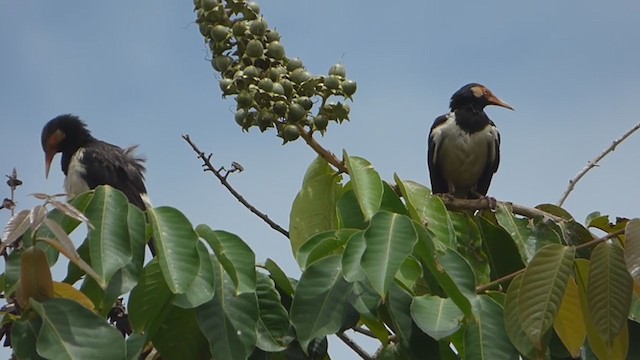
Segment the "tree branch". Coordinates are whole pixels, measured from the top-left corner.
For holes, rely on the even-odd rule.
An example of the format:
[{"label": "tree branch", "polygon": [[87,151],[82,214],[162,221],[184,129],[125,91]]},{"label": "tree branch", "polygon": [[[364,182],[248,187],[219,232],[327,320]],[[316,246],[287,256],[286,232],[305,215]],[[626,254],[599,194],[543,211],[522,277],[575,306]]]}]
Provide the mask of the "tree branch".
[{"label": "tree branch", "polygon": [[638,123],[624,134],[620,138],[613,141],[611,145],[607,148],[599,155],[595,158],[588,162],[586,166],[576,175],[576,177],[569,181],[569,185],[556,205],[561,206],[565,201],[569,195],[574,189],[577,182],[590,170],[598,165],[598,162],[611,152],[614,151],[617,146],[627,138],[634,132],[640,128],[640,123]]},{"label": "tree branch", "polygon": [[349,347],[355,352],[363,359],[368,360],[373,360],[373,357],[370,355],[357,344],[350,338],[345,334],[343,332],[339,332],[335,335],[337,335],[340,340],[341,340]]},{"label": "tree branch", "polygon": [[305,141],[316,153],[322,157],[328,162],[338,169],[340,173],[348,173],[347,169],[343,162],[338,159],[333,153],[323,147],[313,138],[312,133],[308,132],[301,126],[299,126],[300,135]]},{"label": "tree branch", "polygon": [[[524,272],[527,268],[524,268],[517,271],[507,275],[483,285],[476,287],[476,293],[481,294],[495,286],[512,279]],[[619,230],[588,242],[575,246],[575,250],[578,250],[596,245],[615,237],[624,234],[625,229]]]},{"label": "tree branch", "polygon": [[[250,211],[267,223],[270,227],[279,232],[286,237],[289,238],[289,232],[276,223],[263,213],[253,206],[238,193],[230,184],[227,180],[228,173],[235,171],[235,170],[226,171],[224,175],[222,174],[223,168],[217,170],[210,161],[211,154],[207,156],[194,144],[189,135],[182,135],[182,137],[192,148],[203,162],[204,171],[209,171],[213,173],[227,190],[243,205]],[[234,165],[234,169],[236,169],[236,165]]]},{"label": "tree branch", "polygon": [[[442,197],[443,202],[449,210],[493,210],[492,202],[489,198],[471,199],[461,199],[450,197]],[[511,208],[513,213],[524,216],[529,218],[533,218],[538,216],[545,217],[557,222],[564,221],[567,220],[547,212],[534,208],[527,207],[509,202],[504,202],[498,201],[497,203],[504,204]]]}]

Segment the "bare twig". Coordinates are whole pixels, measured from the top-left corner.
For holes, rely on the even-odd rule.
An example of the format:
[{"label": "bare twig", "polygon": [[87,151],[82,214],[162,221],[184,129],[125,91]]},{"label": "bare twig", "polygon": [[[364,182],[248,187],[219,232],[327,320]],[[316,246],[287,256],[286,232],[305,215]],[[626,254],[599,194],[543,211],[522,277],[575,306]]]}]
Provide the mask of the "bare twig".
[{"label": "bare twig", "polygon": [[597,166],[599,161],[603,159],[606,155],[615,150],[616,147],[633,133],[640,128],[640,123],[638,123],[619,138],[613,141],[611,145],[607,148],[599,155],[595,158],[588,162],[586,166],[576,175],[576,177],[569,181],[569,185],[556,205],[561,206],[565,201],[569,195],[574,189],[576,184],[588,171]]},{"label": "bare twig", "polygon": [[199,149],[192,141],[188,135],[182,135],[182,137],[192,148],[203,162],[204,171],[210,171],[216,176],[224,187],[242,204],[250,211],[267,223],[270,227],[284,235],[285,237],[289,238],[289,232],[276,223],[267,216],[252,205],[230,185],[227,179],[228,174],[235,171],[239,172],[242,167],[232,165],[233,170],[225,170],[223,166],[219,169],[216,169],[211,162],[211,154],[207,156],[204,152]]},{"label": "bare twig", "polygon": [[300,134],[305,141],[314,151],[337,169],[338,169],[340,173],[348,173],[347,169],[343,162],[338,159],[335,155],[328,150],[323,147],[313,138],[312,133],[308,132],[301,126],[299,126]]},{"label": "bare twig", "polygon": [[[488,210],[493,208],[489,198],[471,199],[461,199],[450,197],[442,197],[443,202],[449,210]],[[498,201],[497,203],[502,203],[511,208],[513,213],[530,218],[539,217],[537,216],[546,217],[556,222],[565,221],[563,218],[541,210],[507,202],[502,202]]]},{"label": "bare twig", "polygon": [[[490,289],[495,286],[512,279],[524,272],[527,268],[524,268],[504,276],[500,278],[486,284],[476,287],[476,292],[480,294]],[[575,246],[575,250],[579,250],[585,248],[593,246],[623,234],[626,230],[622,229],[617,231],[613,232],[601,237],[585,243]]]},{"label": "bare twig", "polygon": [[372,338],[376,338],[375,334],[369,330],[361,327],[356,326],[351,329],[355,332],[357,332]]},{"label": "bare twig", "polygon": [[357,344],[350,338],[345,334],[342,332],[340,332],[336,334],[340,340],[341,340],[349,347],[355,352],[363,359],[368,360],[373,360],[374,358],[370,355]]},{"label": "bare twig", "polygon": [[11,191],[11,198],[7,199],[5,198],[0,208],[6,208],[11,210],[11,215],[14,216],[15,202],[15,191],[18,186],[22,185],[22,181],[17,178],[17,172],[15,167],[14,167],[11,175],[5,175],[8,179],[6,183],[10,187]]}]

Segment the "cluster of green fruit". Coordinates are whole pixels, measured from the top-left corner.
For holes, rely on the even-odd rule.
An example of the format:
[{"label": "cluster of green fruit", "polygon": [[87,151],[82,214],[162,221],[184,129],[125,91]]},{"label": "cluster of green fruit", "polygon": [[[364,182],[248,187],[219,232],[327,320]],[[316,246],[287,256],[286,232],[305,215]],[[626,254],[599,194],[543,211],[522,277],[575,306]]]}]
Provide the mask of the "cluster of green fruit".
[{"label": "cluster of green fruit", "polygon": [[[343,102],[329,101],[332,96],[351,99],[357,87],[355,82],[346,78],[346,71],[343,65],[337,64],[331,67],[327,76],[316,76],[307,71],[300,59],[287,57],[279,35],[274,29],[270,29],[260,14],[260,8],[257,3],[240,0],[194,0],[195,10],[200,31],[213,54],[211,62],[214,69],[221,74],[220,87],[224,96],[235,96],[237,107],[234,119],[245,131],[256,125],[262,132],[275,126],[280,137],[286,142],[296,140],[302,131],[308,132],[319,131],[323,133],[327,128],[329,121],[341,122],[348,119],[350,107]],[[311,114],[316,104],[315,115]]]}]

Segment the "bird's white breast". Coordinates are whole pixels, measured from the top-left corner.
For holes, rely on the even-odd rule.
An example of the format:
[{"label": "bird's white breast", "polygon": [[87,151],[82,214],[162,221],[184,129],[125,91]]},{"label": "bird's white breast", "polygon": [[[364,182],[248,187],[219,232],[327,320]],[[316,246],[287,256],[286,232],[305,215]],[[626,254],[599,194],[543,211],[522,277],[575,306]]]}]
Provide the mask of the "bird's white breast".
[{"label": "bird's white breast", "polygon": [[64,182],[65,190],[69,198],[85,192],[90,190],[89,186],[84,179],[83,176],[86,172],[86,170],[81,161],[83,157],[84,153],[84,148],[80,148],[75,152],[71,158],[66,177]]},{"label": "bird's white breast", "polygon": [[470,189],[474,187],[485,169],[487,162],[495,160],[495,141],[498,136],[497,129],[493,126],[488,126],[484,129],[470,134],[457,126],[454,113],[449,113],[445,121],[434,129],[431,136],[435,144],[434,158],[440,165],[445,179],[452,185],[458,188]]}]

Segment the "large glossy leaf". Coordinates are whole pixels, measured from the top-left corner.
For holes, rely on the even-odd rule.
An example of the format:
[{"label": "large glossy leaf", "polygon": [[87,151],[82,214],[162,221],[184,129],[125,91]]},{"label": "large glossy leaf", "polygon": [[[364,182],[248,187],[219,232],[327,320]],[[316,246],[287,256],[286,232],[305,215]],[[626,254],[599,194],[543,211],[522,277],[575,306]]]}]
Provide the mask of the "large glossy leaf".
[{"label": "large glossy leaf", "polygon": [[4,294],[8,295],[13,294],[16,286],[20,277],[20,271],[21,257],[25,249],[15,249],[5,258],[4,287]]},{"label": "large glossy leaf", "polygon": [[495,225],[490,221],[484,217],[476,217],[476,221],[479,226],[489,257],[494,278],[500,278],[507,275],[524,268],[524,264],[521,258],[517,247],[508,232],[501,227]]},{"label": "large glossy leaf", "polygon": [[589,279],[587,292],[588,306],[591,318],[599,334],[607,343],[611,343],[618,335],[625,325],[630,306],[633,287],[633,281],[626,268],[624,261],[623,249],[619,245],[612,243],[601,243],[593,251],[589,269]]},{"label": "large glossy leaf", "polygon": [[285,293],[290,296],[293,296],[294,290],[290,280],[283,271],[273,260],[268,258],[265,262],[264,266],[269,272],[271,277],[274,281],[277,286]]},{"label": "large glossy leaf", "polygon": [[589,349],[596,355],[599,360],[608,360],[625,359],[629,346],[628,329],[625,325],[622,330],[612,342],[607,344],[599,334],[588,308],[588,285],[590,262],[584,259],[576,259],[574,263],[580,303],[585,321]]},{"label": "large glossy leaf", "polygon": [[132,254],[127,224],[128,200],[123,193],[107,185],[96,187],[92,198],[85,210],[85,214],[89,219],[93,227],[88,233],[91,263],[92,267],[105,282],[109,282],[114,273],[132,260]]},{"label": "large glossy leaf", "polygon": [[624,252],[625,263],[629,272],[637,284],[640,284],[640,219],[635,218],[629,221],[625,228],[625,232],[626,242]]},{"label": "large glossy leaf", "polygon": [[523,261],[526,265],[534,255],[536,251],[535,245],[533,241],[529,241],[532,231],[529,227],[529,220],[516,217],[506,205],[501,203],[497,205],[496,214],[496,218],[498,222],[511,236],[518,247],[520,253]]},{"label": "large glossy leaf", "polygon": [[349,182],[343,187],[342,193],[336,203],[336,207],[338,219],[338,228],[345,229],[343,228],[361,229],[365,229],[367,225],[359,205],[354,191],[351,185],[353,183]]},{"label": "large glossy leaf", "polygon": [[401,181],[398,176],[394,174],[394,178],[402,194],[406,201],[410,216],[419,223],[425,225],[435,236],[435,242],[437,247],[447,247],[455,249],[456,243],[455,230],[450,215],[442,201],[438,196],[431,195],[431,191],[422,185],[412,181]]},{"label": "large glossy leaf", "polygon": [[235,285],[237,293],[254,292],[256,285],[255,255],[249,246],[237,236],[225,231],[214,231],[206,225],[197,225],[196,230],[200,236],[207,241],[214,251],[219,261]]},{"label": "large glossy leaf", "polygon": [[520,289],[518,300],[518,312],[524,331],[532,340],[536,344],[552,326],[559,309],[568,279],[572,272],[572,267],[575,251],[573,247],[569,247],[553,244],[544,247],[536,253],[525,271]]},{"label": "large glossy leaf", "polygon": [[361,265],[361,259],[366,247],[366,241],[364,235],[364,231],[359,231],[350,237],[348,241],[342,256],[342,260],[343,274],[345,279],[350,282],[361,281],[367,278]]},{"label": "large glossy leaf", "polygon": [[23,360],[21,359],[37,360],[44,359],[37,353],[36,344],[38,334],[42,325],[41,319],[37,318],[30,320],[26,320],[23,318],[12,323],[11,328],[11,344],[13,348],[13,352],[17,359]]},{"label": "large glossy leaf", "polygon": [[518,353],[509,340],[504,327],[503,313],[503,309],[497,302],[487,295],[479,295],[471,300],[476,320],[467,325],[464,335],[465,359],[470,360],[480,359],[484,360],[497,359],[519,359]]},{"label": "large glossy leaf", "polygon": [[161,313],[170,305],[173,295],[167,285],[161,271],[157,258],[149,262],[145,267],[139,283],[132,291],[128,303],[129,317],[133,330],[138,332],[142,332],[149,329],[156,318],[159,318]]},{"label": "large glossy leaf", "polygon": [[517,350],[527,358],[536,358],[536,351],[538,351],[538,358],[542,357],[540,353],[543,353],[542,349],[544,346],[538,346],[539,350],[537,350],[531,339],[525,334],[518,312],[518,299],[523,275],[521,274],[514,278],[511,282],[507,290],[504,308],[504,325],[508,337]]},{"label": "large glossy leaf", "polygon": [[301,189],[298,193],[291,207],[289,228],[291,245],[294,253],[306,242],[309,237],[321,231],[332,230],[337,228],[336,204],[340,192],[341,186],[339,182],[341,178],[322,157],[317,157],[310,165],[305,174]]},{"label": "large glossy leaf", "polygon": [[387,211],[399,214],[405,215],[409,215],[406,207],[398,195],[393,189],[387,182],[383,181],[383,193],[382,200],[380,206],[380,210]]},{"label": "large glossy leaf", "polygon": [[152,340],[153,344],[160,354],[163,360],[204,359],[210,359],[211,357],[207,340],[200,330],[196,321],[196,309],[183,309],[173,305],[169,310],[162,324]]},{"label": "large glossy leaf", "polygon": [[420,329],[436,340],[440,340],[449,336],[456,332],[461,327],[464,316],[460,310],[453,302],[450,298],[442,298],[437,296],[426,295],[413,298],[411,305],[411,316]]},{"label": "large glossy leaf", "polygon": [[330,230],[328,231],[320,232],[310,237],[307,242],[301,246],[296,255],[296,259],[301,269],[304,271],[312,262],[324,257],[341,253],[342,245],[340,241],[336,230]]},{"label": "large glossy leaf", "polygon": [[468,214],[460,212],[451,212],[450,214],[456,234],[457,246],[455,250],[463,256],[469,263],[472,266],[477,283],[487,283],[490,279],[490,268],[488,259],[482,248],[482,237],[478,226],[472,218]]},{"label": "large glossy leaf", "polygon": [[208,250],[204,244],[199,242],[197,245],[197,249],[200,260],[200,267],[196,277],[187,291],[183,294],[177,294],[173,300],[173,303],[179,307],[187,309],[196,307],[212,299],[214,292],[215,266],[214,267]]},{"label": "large glossy leaf", "polygon": [[412,251],[414,244],[419,240],[411,219],[406,216],[382,211],[375,214],[371,219],[369,227],[365,230],[364,235],[366,246],[361,261],[361,266],[374,289],[383,297],[385,296],[387,291],[402,263]]},{"label": "large glossy leaf", "polygon": [[46,255],[43,250],[36,247],[31,247],[24,250],[21,257],[20,268],[20,285],[16,292],[18,302],[23,309],[29,307],[29,299],[34,299],[39,301],[43,301],[53,297],[53,284],[52,277]]},{"label": "large glossy leaf", "polygon": [[147,215],[150,222],[158,256],[160,267],[171,292],[175,294],[180,294],[186,292],[197,275],[199,268],[199,256],[195,246],[198,242],[198,234],[194,231],[190,222],[181,212],[176,209],[169,207],[160,207],[147,210]]},{"label": "large glossy leaf", "polygon": [[334,333],[340,329],[348,297],[351,291],[352,284],[347,283],[342,276],[340,256],[336,255],[327,257],[312,264],[303,274],[297,286],[290,312],[291,322],[295,326],[299,341],[303,349],[306,349],[309,342],[315,338]]},{"label": "large glossy leaf", "polygon": [[45,358],[56,359],[121,359],[125,357],[125,346],[124,339],[118,331],[101,318],[75,301],[64,299],[51,299],[42,303],[32,300],[31,305],[42,320],[42,324],[36,345],[38,353]]},{"label": "large glossy leaf", "polygon": [[363,158],[357,157],[350,157],[344,150],[343,157],[348,170],[357,199],[363,214],[366,221],[370,220],[373,216],[380,208],[384,192],[382,180],[369,161]]},{"label": "large glossy leaf", "polygon": [[235,286],[220,264],[214,258],[214,265],[216,269],[215,284],[215,294],[212,300],[196,308],[197,322],[202,332],[208,340],[211,353],[214,359],[246,359],[255,346],[257,341],[256,328],[259,315],[258,301],[255,293],[243,293],[235,296]]},{"label": "large glossy leaf", "polygon": [[258,273],[256,293],[258,298],[259,312],[259,316],[257,326],[257,341],[256,346],[264,351],[273,352],[284,350],[287,344],[287,336],[290,326],[289,318],[286,309],[282,306],[280,296],[276,289],[273,281],[266,274]]},{"label": "large glossy leaf", "polygon": [[580,298],[578,288],[574,278],[570,277],[562,300],[558,314],[554,322],[554,328],[562,342],[574,359],[580,357],[581,348],[584,343],[586,336],[586,326],[580,302]]},{"label": "large glossy leaf", "polygon": [[4,252],[5,248],[13,243],[21,237],[29,228],[31,223],[30,218],[30,210],[22,210],[12,216],[6,225],[4,230],[0,238],[0,253]]},{"label": "large glossy leaf", "polygon": [[128,336],[125,342],[126,346],[126,360],[139,360],[145,345],[147,339],[146,335],[139,333],[135,332]]}]

